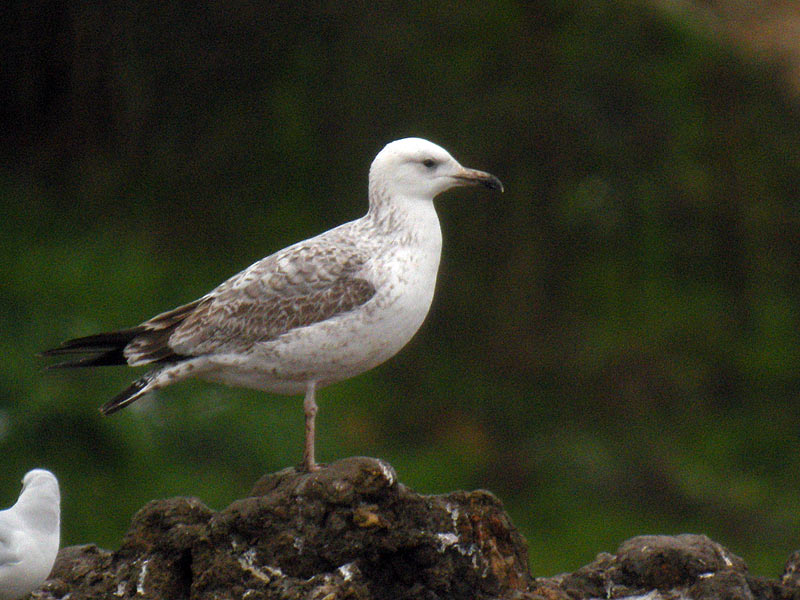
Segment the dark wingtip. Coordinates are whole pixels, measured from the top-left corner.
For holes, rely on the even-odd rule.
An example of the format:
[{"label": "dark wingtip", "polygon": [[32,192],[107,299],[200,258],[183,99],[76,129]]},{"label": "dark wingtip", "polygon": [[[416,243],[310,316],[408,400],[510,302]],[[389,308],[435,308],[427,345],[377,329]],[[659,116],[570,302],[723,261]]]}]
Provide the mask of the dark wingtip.
[{"label": "dark wingtip", "polygon": [[63,362],[44,366],[43,369],[45,371],[51,371],[69,368],[72,366],[72,361],[67,361]]},{"label": "dark wingtip", "polygon": [[[122,349],[111,349],[106,351],[101,351],[98,353],[73,360],[69,360],[46,366],[44,370],[53,370],[75,368],[80,368],[102,366],[110,366],[127,365],[127,360]],[[74,354],[74,352],[66,351],[68,352],[51,352],[44,356],[56,356],[66,354]]]},{"label": "dark wingtip", "polygon": [[109,401],[98,409],[101,415],[108,416],[117,412],[123,408],[123,406],[111,406]]},{"label": "dark wingtip", "polygon": [[37,353],[37,356],[46,358],[54,356],[60,356],[66,354],[71,354],[76,352],[70,349],[59,346],[60,347],[46,349],[41,351]]},{"label": "dark wingtip", "polygon": [[91,353],[100,353],[123,348],[137,336],[143,332],[144,328],[140,326],[133,328],[96,334],[72,339],[62,342],[59,346],[41,351],[39,354],[44,357],[68,354]]}]

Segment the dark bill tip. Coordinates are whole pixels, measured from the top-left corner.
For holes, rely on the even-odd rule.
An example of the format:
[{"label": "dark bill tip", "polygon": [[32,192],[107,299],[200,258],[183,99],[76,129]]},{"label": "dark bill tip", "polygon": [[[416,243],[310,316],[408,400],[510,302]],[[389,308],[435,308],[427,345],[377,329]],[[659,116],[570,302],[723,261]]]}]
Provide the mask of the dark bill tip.
[{"label": "dark bill tip", "polygon": [[500,191],[501,193],[504,192],[504,187],[501,181],[495,176],[490,174],[486,174],[488,177],[485,179],[480,180],[480,184],[490,189]]},{"label": "dark bill tip", "polygon": [[465,169],[463,174],[457,175],[456,179],[460,181],[463,185],[480,185],[490,189],[502,192],[504,191],[504,187],[501,181],[494,175],[481,171],[470,169]]}]

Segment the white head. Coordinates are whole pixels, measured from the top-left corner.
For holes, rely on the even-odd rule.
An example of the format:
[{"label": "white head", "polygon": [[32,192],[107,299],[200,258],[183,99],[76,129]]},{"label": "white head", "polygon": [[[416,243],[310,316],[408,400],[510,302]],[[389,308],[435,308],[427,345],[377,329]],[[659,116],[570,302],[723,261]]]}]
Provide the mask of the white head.
[{"label": "white head", "polygon": [[59,491],[58,482],[55,476],[50,471],[43,469],[34,469],[25,474],[22,480],[23,487],[21,495],[30,490],[36,490],[40,493],[49,493],[60,499],[60,495]]},{"label": "white head", "polygon": [[22,480],[23,487],[18,500],[13,509],[17,510],[28,519],[31,525],[47,530],[58,530],[60,513],[60,493],[57,479],[51,472],[43,469],[35,469],[28,472]]},{"label": "white head", "polygon": [[371,200],[383,196],[433,200],[440,193],[455,186],[474,185],[482,185],[489,188],[502,191],[503,187],[500,181],[494,176],[484,172],[462,167],[447,151],[432,142],[419,138],[405,138],[387,144],[378,154],[371,165],[369,179]]}]

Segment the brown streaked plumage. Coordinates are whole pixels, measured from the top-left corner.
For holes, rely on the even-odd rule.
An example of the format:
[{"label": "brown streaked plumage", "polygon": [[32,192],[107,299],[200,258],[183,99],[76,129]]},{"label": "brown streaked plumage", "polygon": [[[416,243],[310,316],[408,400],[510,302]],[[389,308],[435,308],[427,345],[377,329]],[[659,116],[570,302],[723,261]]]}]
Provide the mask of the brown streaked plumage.
[{"label": "brown streaked plumage", "polygon": [[262,259],[197,300],[158,315],[136,327],[74,339],[42,354],[49,356],[84,354],[88,356],[55,364],[52,369],[122,364],[155,367],[102,407],[103,414],[111,414],[152,391],[190,377],[281,393],[305,393],[306,435],[303,465],[310,470],[317,468],[314,458],[315,389],[373,368],[399,351],[420,327],[432,300],[441,249],[441,232],[432,199],[444,190],[461,185],[480,185],[502,191],[502,184],[492,175],[460,166],[444,149],[416,137],[389,143],[378,155],[370,168],[369,193],[370,206],[367,215]]}]

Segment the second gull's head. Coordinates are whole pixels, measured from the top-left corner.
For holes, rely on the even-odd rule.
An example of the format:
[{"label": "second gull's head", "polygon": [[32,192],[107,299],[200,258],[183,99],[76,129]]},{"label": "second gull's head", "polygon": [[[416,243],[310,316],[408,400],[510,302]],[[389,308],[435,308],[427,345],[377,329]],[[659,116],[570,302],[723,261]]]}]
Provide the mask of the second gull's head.
[{"label": "second gull's head", "polygon": [[22,480],[22,489],[18,500],[14,508],[27,515],[32,520],[30,525],[57,532],[59,527],[60,503],[60,493],[57,479],[51,472],[44,469],[35,469],[28,472]]}]

